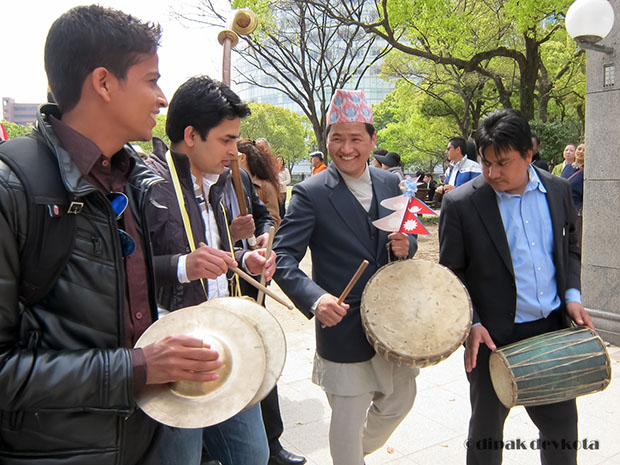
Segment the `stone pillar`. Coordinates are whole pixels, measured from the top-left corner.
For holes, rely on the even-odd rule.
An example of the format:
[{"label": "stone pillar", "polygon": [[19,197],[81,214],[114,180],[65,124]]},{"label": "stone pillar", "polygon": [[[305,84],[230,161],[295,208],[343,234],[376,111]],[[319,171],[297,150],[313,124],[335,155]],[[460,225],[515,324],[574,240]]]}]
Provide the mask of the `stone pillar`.
[{"label": "stone pillar", "polygon": [[584,306],[588,309],[601,336],[608,341],[620,346],[620,0],[609,0],[615,12],[615,20],[612,32],[599,44],[615,48],[612,54],[587,50],[586,95],[586,144],[583,219],[582,286]]}]

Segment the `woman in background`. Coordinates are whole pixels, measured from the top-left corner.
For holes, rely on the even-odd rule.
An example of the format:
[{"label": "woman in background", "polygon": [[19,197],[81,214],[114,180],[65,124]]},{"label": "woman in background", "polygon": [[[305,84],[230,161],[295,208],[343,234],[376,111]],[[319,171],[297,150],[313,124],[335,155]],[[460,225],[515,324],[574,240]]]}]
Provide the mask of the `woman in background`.
[{"label": "woman in background", "polygon": [[576,146],[573,144],[567,144],[563,152],[563,156],[564,160],[561,164],[557,164],[553,169],[551,173],[557,176],[561,176],[564,169],[567,165],[571,165],[575,160],[575,154]]},{"label": "woman in background", "polygon": [[583,195],[584,172],[585,156],[585,143],[583,143],[578,145],[575,151],[575,162],[571,165],[567,165],[562,172],[561,177],[567,179],[571,188],[572,197],[577,210],[578,218],[577,225],[579,241],[581,247],[581,242]]},{"label": "woman in background", "polygon": [[262,149],[259,143],[246,138],[238,141],[237,145],[240,155],[240,167],[246,170],[250,175],[257,193],[260,199],[267,207],[274,221],[276,229],[279,225],[281,220],[280,214],[279,199],[280,186],[276,169],[276,165],[274,157],[268,152]]},{"label": "woman in background", "polygon": [[285,164],[284,160],[282,156],[276,156],[276,167],[278,171],[278,177],[280,186],[279,197],[280,209],[279,213],[281,218],[283,218],[285,213],[285,207],[287,192],[287,187],[291,182],[291,176],[289,171]]}]

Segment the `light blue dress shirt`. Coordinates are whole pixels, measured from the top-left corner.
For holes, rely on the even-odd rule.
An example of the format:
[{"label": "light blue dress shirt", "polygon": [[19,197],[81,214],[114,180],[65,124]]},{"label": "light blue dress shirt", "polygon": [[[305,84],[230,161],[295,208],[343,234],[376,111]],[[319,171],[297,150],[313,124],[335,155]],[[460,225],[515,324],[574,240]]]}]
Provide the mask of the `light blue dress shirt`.
[{"label": "light blue dress shirt", "polygon": [[[534,169],[528,165],[529,181],[522,195],[496,192],[498,204],[510,250],[514,272],[517,292],[516,323],[522,323],[548,317],[549,313],[560,306],[561,302],[557,289],[556,272],[553,256],[553,228],[545,189]],[[566,294],[566,302],[581,302],[581,292],[577,289],[567,289]]]}]

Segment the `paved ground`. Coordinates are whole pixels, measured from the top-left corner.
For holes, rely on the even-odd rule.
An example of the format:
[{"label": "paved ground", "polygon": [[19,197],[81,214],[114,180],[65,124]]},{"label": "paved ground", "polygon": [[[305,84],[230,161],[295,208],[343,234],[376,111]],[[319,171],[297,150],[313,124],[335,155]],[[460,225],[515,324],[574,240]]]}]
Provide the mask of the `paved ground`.
[{"label": "paved ground", "polygon": [[[470,410],[468,398],[468,386],[462,362],[463,352],[460,348],[456,353],[436,366],[423,368],[418,378],[418,393],[413,409],[383,448],[366,458],[367,465],[389,464],[393,465],[464,464],[466,450],[464,445]],[[297,310],[289,311],[268,297],[267,306],[278,318],[287,336],[287,362],[279,384],[281,408],[285,427],[283,443],[289,450],[306,455],[309,465],[331,465],[328,444],[328,426],[330,410],[323,391],[310,381],[314,348],[314,322],[309,321]],[[579,398],[578,403],[580,418],[579,426],[581,438],[591,450],[579,450],[579,463],[585,465],[620,464],[620,376],[618,372],[620,361],[620,348],[610,345],[609,350],[612,359],[613,379],[606,391]],[[531,443],[537,439],[537,432],[523,408],[517,407],[512,410],[506,424],[505,440],[521,440],[527,449],[504,451],[504,465],[530,465],[539,463],[538,452]],[[434,235],[420,240],[420,258],[436,260],[437,250],[436,225],[428,228]],[[311,263],[307,255],[301,265],[310,274]]]}]

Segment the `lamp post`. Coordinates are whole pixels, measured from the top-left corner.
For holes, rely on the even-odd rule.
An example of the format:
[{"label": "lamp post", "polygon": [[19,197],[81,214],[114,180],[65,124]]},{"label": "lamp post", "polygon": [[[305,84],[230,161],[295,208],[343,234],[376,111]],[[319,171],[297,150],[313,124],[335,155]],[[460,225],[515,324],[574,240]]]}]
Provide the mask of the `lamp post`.
[{"label": "lamp post", "polygon": [[601,45],[597,43],[608,35],[613,26],[614,20],[614,12],[612,7],[608,0],[576,0],[570,7],[566,15],[566,26],[568,34],[583,48],[602,52],[610,54],[614,52],[613,48]]}]

